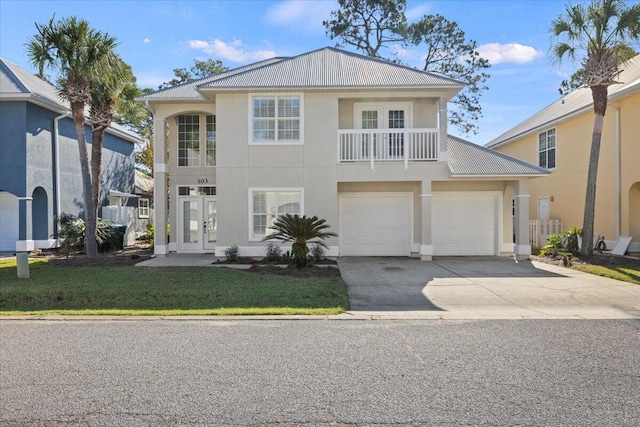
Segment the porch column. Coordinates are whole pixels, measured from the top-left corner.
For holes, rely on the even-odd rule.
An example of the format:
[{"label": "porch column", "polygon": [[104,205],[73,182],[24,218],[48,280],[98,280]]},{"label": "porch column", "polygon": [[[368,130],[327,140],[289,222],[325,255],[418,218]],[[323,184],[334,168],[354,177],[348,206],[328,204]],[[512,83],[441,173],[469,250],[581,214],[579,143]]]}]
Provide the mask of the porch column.
[{"label": "porch column", "polygon": [[167,181],[168,173],[165,155],[166,153],[165,128],[165,115],[154,115],[154,201],[154,253],[158,256],[163,256],[168,253],[167,226],[167,204],[168,200]]},{"label": "porch column", "polygon": [[421,192],[420,196],[421,202],[421,234],[420,257],[421,261],[431,261],[433,256],[432,233],[432,200],[431,181],[422,181],[421,186]]},{"label": "porch column", "polygon": [[19,239],[16,243],[16,252],[29,252],[35,249],[35,245],[32,236],[32,197],[24,196],[26,197],[19,197],[19,234],[18,232]]},{"label": "porch column", "polygon": [[438,118],[439,128],[440,150],[439,161],[448,161],[447,140],[447,110],[448,98],[439,97],[439,113]]},{"label": "porch column", "polygon": [[527,259],[531,254],[531,249],[529,231],[529,184],[528,180],[519,180],[517,184],[515,199],[515,221],[514,228],[515,237],[514,254],[517,259]]}]

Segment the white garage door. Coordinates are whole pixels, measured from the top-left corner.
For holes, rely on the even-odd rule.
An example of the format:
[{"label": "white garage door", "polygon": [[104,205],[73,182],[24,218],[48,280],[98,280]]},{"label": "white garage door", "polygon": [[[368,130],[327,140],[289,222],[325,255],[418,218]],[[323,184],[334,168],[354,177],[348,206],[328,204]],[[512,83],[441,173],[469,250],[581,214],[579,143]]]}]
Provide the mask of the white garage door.
[{"label": "white garage door", "polygon": [[440,192],[434,192],[432,206],[432,238],[434,250],[434,255],[498,255],[497,243],[498,239],[497,227],[498,221],[499,193],[487,192]]},{"label": "white garage door", "polygon": [[16,242],[19,236],[18,232],[19,226],[19,203],[17,197],[7,192],[0,192],[0,251],[7,251],[14,252],[16,249]]},{"label": "white garage door", "polygon": [[410,252],[412,197],[412,193],[347,193],[339,195],[339,228],[340,254],[347,256],[408,256]]}]

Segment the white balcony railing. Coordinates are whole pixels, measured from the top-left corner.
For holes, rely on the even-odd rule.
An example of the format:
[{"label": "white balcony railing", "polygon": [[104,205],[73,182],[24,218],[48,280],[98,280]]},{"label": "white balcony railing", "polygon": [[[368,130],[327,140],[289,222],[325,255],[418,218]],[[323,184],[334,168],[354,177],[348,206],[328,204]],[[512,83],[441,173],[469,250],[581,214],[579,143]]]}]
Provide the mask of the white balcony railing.
[{"label": "white balcony railing", "polygon": [[375,162],[404,162],[407,169],[409,161],[437,161],[439,156],[439,129],[350,129],[348,130],[338,130],[338,159],[339,163],[369,162],[373,170]]}]

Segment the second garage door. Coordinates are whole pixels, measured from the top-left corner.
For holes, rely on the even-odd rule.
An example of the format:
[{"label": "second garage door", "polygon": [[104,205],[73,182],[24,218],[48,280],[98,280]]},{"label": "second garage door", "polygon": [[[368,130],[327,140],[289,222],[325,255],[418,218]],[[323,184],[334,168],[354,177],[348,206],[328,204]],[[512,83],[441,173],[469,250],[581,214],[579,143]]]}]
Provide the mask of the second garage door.
[{"label": "second garage door", "polygon": [[339,228],[340,254],[347,256],[408,256],[410,252],[412,197],[412,193],[347,193],[339,195]]},{"label": "second garage door", "polygon": [[466,256],[475,255],[498,255],[497,243],[498,239],[498,215],[499,193],[487,192],[467,192],[463,193],[455,192],[434,192],[432,207],[432,238],[434,250],[434,255]]}]

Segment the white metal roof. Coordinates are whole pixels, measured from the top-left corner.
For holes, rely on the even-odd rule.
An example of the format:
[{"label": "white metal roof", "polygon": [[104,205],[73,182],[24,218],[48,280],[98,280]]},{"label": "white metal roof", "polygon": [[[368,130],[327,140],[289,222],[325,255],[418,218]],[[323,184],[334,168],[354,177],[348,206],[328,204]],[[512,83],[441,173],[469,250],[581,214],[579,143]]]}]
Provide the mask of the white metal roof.
[{"label": "white metal roof", "polygon": [[504,154],[449,135],[447,139],[448,163],[452,177],[480,177],[525,176],[544,176],[549,175],[550,171]]},{"label": "white metal roof", "polygon": [[[29,72],[5,59],[0,58],[0,100],[5,101],[25,101],[34,103],[56,112],[61,113],[70,112],[70,104],[66,101],[60,98],[58,89],[52,85]],[[122,126],[112,122],[111,127],[107,131],[131,142],[138,143],[144,141],[139,136]],[[89,111],[87,107],[85,114]]]},{"label": "white metal roof", "polygon": [[246,71],[215,79],[210,82],[198,85],[201,91],[216,90],[294,89],[329,89],[398,88],[431,88],[460,90],[465,84],[458,81],[432,73],[330,47],[320,49],[299,55]]},{"label": "white metal roof", "polygon": [[[590,88],[580,88],[566,95],[504,133],[486,144],[486,147],[493,148],[506,144],[527,134],[541,130],[569,117],[592,109],[593,100]],[[623,65],[623,70],[617,80],[623,84],[614,84],[608,88],[609,99],[613,100],[632,92],[640,91],[640,54]]]}]

